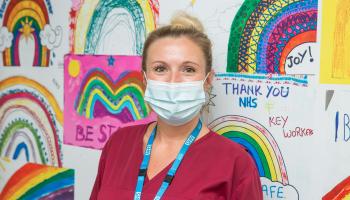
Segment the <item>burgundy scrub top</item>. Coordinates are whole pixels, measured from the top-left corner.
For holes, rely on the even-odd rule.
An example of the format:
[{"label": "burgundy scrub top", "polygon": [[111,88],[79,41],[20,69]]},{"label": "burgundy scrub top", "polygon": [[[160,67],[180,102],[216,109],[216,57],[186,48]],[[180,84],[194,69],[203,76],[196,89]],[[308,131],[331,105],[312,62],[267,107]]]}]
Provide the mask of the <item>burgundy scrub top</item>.
[{"label": "burgundy scrub top", "polygon": [[[263,200],[260,178],[253,160],[243,147],[222,136],[212,131],[195,141],[190,147],[184,157],[170,185],[164,194],[162,199],[169,200],[254,200]],[[133,200],[138,176],[139,168],[143,158],[143,137],[146,131],[148,124],[122,128],[120,129],[110,137],[102,151],[97,175],[90,199],[110,200]],[[146,177],[143,188],[141,200],[153,200],[165,176],[172,164],[171,162],[168,166],[150,180]]]}]

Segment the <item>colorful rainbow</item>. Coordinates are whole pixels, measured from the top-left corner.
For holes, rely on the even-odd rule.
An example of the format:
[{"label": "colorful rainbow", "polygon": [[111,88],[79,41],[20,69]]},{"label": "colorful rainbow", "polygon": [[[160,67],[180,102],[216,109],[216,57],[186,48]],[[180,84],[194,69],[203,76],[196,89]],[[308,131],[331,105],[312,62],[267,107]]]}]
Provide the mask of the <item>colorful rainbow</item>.
[{"label": "colorful rainbow", "polygon": [[11,0],[6,10],[3,20],[3,26],[7,27],[9,32],[13,33],[14,38],[13,39],[11,47],[6,49],[3,53],[3,64],[6,66],[20,66],[19,53],[19,43],[22,36],[26,37],[33,36],[34,41],[35,45],[35,53],[34,57],[33,66],[48,66],[49,64],[50,51],[46,47],[41,45],[41,40],[39,35],[41,30],[44,28],[45,24],[49,24],[49,19],[47,10],[45,4],[44,0]]},{"label": "colorful rainbow", "polygon": [[257,122],[251,119],[244,117],[236,115],[226,115],[214,120],[214,121],[209,124],[209,128],[221,135],[222,135],[244,146],[248,151],[252,157],[253,157],[258,170],[261,177],[265,177],[269,179],[274,182],[279,182],[285,185],[289,184],[288,183],[288,178],[283,158],[276,142],[273,137],[267,129]]},{"label": "colorful rainbow", "polygon": [[342,181],[337,185],[321,199],[324,200],[349,200],[350,198],[350,176],[348,177]]},{"label": "colorful rainbow", "polygon": [[74,199],[74,170],[70,169],[63,168],[59,168],[31,163],[27,163],[16,171],[7,182],[0,195],[0,199],[21,199],[25,200],[30,199]]},{"label": "colorful rainbow", "polygon": [[127,27],[135,27],[135,30],[129,30],[132,32],[135,43],[136,54],[141,56],[144,41],[147,34],[148,33],[155,29],[159,13],[159,5],[158,0],[146,0],[148,1],[140,0],[129,1],[121,0],[84,0],[84,1],[79,11],[73,10],[71,12],[71,40],[74,41],[71,45],[71,52],[78,54],[95,54],[96,48],[101,38],[101,34],[102,28],[109,12],[114,9],[119,8],[126,10],[131,15],[133,20],[133,24],[129,24],[128,22],[117,22],[120,23],[127,23]]},{"label": "colorful rainbow", "polygon": [[113,82],[111,77],[105,72],[98,68],[94,68],[87,73],[83,80],[76,99],[74,107],[80,115],[84,115],[86,118],[91,119],[97,117],[111,116],[118,119],[122,122],[125,123],[138,120],[147,117],[150,112],[149,108],[143,99],[143,95],[144,87],[142,83],[142,76],[140,72],[133,71],[124,73],[114,82]]},{"label": "colorful rainbow", "polygon": [[23,151],[27,161],[32,162],[47,164],[54,166],[62,166],[61,160],[60,139],[58,136],[58,125],[62,126],[63,115],[53,95],[45,87],[34,81],[25,77],[16,76],[0,81],[0,91],[2,91],[0,98],[0,125],[0,139],[0,156],[8,157],[16,160]]},{"label": "colorful rainbow", "polygon": [[226,72],[270,73],[286,74],[284,67],[287,56],[294,48],[304,43],[312,42],[316,42],[317,16],[317,0],[278,0],[274,1],[266,0],[246,0],[237,13],[232,24],[228,48],[227,65]]}]

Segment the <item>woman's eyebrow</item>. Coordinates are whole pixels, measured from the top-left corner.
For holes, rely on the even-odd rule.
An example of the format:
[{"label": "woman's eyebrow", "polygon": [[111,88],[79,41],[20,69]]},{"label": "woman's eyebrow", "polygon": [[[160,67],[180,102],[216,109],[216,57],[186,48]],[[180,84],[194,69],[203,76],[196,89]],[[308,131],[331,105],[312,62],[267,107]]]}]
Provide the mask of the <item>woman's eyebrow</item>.
[{"label": "woman's eyebrow", "polygon": [[149,64],[155,64],[159,63],[164,64],[166,65],[167,63],[163,61],[159,60],[155,60],[157,61],[153,61]]},{"label": "woman's eyebrow", "polygon": [[185,64],[192,64],[196,65],[200,67],[200,64],[197,63],[192,61],[186,61],[182,63]]}]

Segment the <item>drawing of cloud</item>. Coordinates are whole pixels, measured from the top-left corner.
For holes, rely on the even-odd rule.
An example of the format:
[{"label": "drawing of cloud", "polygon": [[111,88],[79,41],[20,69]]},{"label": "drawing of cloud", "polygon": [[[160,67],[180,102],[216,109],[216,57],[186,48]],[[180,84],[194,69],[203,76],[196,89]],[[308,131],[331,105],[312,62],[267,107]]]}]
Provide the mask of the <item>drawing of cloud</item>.
[{"label": "drawing of cloud", "polygon": [[299,199],[299,195],[297,190],[294,186],[290,185],[284,185],[279,182],[273,182],[270,180],[264,177],[260,177],[262,188],[264,200],[280,199],[297,200]]},{"label": "drawing of cloud", "polygon": [[51,50],[58,47],[61,43],[62,37],[62,27],[58,26],[54,29],[48,24],[47,23],[44,27],[44,28],[40,33],[40,37],[42,45],[47,47],[47,48]]},{"label": "drawing of cloud", "polygon": [[7,48],[11,47],[12,42],[13,38],[13,34],[12,33],[8,31],[7,27],[1,27],[0,30],[0,52],[2,52]]}]

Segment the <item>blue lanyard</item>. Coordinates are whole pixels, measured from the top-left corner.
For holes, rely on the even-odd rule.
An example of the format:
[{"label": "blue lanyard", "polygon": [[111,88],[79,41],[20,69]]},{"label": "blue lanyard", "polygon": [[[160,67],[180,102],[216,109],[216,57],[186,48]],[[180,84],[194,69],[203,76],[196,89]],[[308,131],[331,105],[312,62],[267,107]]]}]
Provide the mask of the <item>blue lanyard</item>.
[{"label": "blue lanyard", "polygon": [[[202,127],[202,123],[200,119],[195,128],[187,138],[176,158],[163,181],[161,186],[158,191],[154,199],[155,200],[160,200],[164,193],[170,185],[173,178],[181,162],[189,147],[195,140],[199,134],[200,131]],[[135,195],[134,196],[134,200],[141,200],[141,195],[145,177],[147,172],[147,168],[149,164],[150,156],[154,140],[157,127],[155,127],[152,132],[149,138],[145,151],[142,163],[141,164],[139,171],[138,179],[136,187]]]}]

